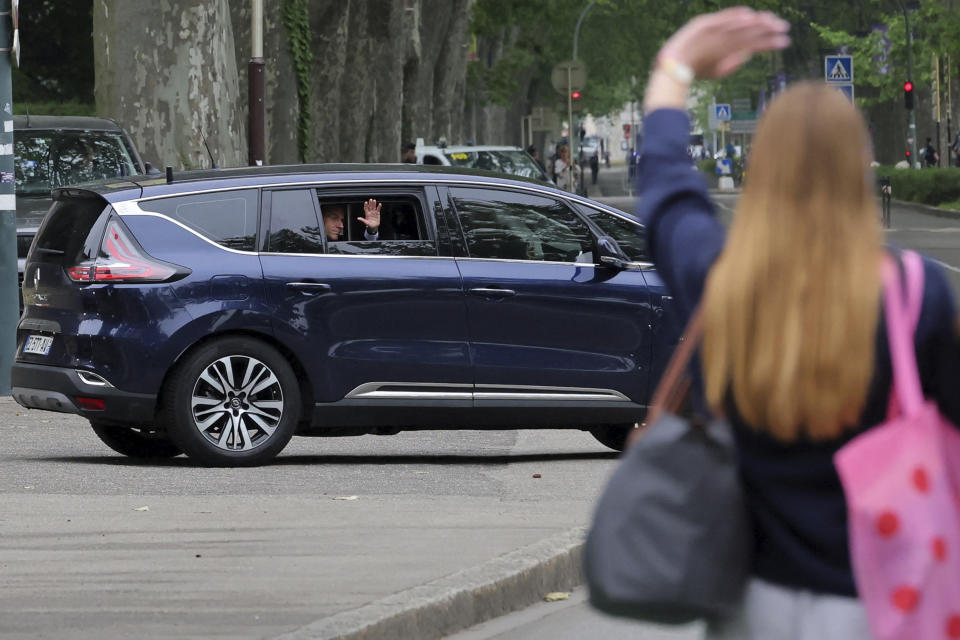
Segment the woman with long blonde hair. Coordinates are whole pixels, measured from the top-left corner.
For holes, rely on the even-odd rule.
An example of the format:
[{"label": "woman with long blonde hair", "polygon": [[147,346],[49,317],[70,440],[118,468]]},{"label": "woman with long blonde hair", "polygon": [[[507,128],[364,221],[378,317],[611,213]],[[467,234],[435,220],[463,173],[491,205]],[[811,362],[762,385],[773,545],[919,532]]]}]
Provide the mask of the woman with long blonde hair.
[{"label": "woman with long blonde hair", "polygon": [[[762,118],[750,153],[750,172],[728,233],[719,223],[703,181],[685,153],[690,127],[686,110],[689,86],[694,77],[715,78],[728,74],[757,52],[787,47],[789,25],[772,14],[737,8],[697,17],[671,37],[659,52],[645,95],[644,141],[638,165],[639,217],[644,221],[652,257],[687,321],[699,305],[704,323],[700,354],[703,392],[709,409],[728,418],[736,438],[742,481],[754,528],[754,580],[748,585],[741,614],[713,632],[718,637],[746,639],[803,638],[856,640],[870,638],[865,614],[857,596],[848,552],[846,503],[832,455],[853,437],[885,420],[892,374],[881,308],[881,264],[886,256],[870,165],[870,141],[861,114],[841,93],[816,82],[799,83],[779,94]],[[954,325],[954,304],[945,277],[933,262],[925,260],[925,290],[915,338],[922,389],[955,424],[960,424],[960,345]]]}]

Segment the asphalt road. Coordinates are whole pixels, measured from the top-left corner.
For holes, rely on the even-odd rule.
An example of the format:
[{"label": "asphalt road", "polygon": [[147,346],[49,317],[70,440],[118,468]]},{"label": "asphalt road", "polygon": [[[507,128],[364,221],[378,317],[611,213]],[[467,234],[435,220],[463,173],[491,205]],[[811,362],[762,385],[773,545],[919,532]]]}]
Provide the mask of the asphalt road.
[{"label": "asphalt road", "polygon": [[105,448],[79,416],[23,410],[7,396],[0,403],[0,639],[60,638],[109,640],[124,638],[271,638],[485,562],[588,522],[594,501],[618,457],[584,432],[560,430],[411,432],[396,435],[343,438],[295,438],[271,466],[248,469],[205,469],[182,457],[158,463],[135,463]]}]

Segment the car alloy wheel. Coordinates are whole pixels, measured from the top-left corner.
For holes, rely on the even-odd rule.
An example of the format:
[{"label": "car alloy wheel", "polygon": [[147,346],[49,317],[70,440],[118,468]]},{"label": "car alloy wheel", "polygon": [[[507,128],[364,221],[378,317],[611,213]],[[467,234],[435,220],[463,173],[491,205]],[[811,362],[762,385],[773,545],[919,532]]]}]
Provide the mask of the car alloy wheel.
[{"label": "car alloy wheel", "polygon": [[251,466],[269,461],[285,447],[294,433],[301,414],[299,381],[289,362],[273,348],[259,340],[243,335],[213,340],[188,353],[172,375],[165,390],[162,411],[171,439],[192,459],[209,466]]},{"label": "car alloy wheel", "polygon": [[191,400],[191,406],[194,425],[202,436],[216,447],[229,451],[247,451],[262,445],[270,439],[283,417],[284,406],[283,391],[275,373],[261,361],[247,355],[232,355],[218,359],[205,368],[196,381]]}]

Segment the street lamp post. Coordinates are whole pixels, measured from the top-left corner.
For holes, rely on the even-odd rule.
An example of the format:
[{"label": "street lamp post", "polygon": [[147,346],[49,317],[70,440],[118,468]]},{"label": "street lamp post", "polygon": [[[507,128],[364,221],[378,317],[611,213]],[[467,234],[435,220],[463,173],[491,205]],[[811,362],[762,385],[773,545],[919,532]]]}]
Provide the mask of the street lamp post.
[{"label": "street lamp post", "polygon": [[265,87],[263,47],[263,0],[251,0],[251,57],[248,64],[248,165],[253,166],[265,165]]}]

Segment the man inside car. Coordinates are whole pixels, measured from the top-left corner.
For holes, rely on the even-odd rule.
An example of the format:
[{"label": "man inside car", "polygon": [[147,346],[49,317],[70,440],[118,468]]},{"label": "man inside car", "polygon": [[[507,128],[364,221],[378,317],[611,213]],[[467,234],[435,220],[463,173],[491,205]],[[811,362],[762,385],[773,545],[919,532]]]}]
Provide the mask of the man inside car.
[{"label": "man inside car", "polygon": [[[334,242],[340,240],[344,230],[344,224],[346,213],[346,205],[337,203],[322,205],[322,213],[324,228],[328,241]],[[365,225],[364,240],[375,241],[379,239],[380,216],[382,205],[372,198],[364,203],[363,208],[364,216],[356,219]]]}]

